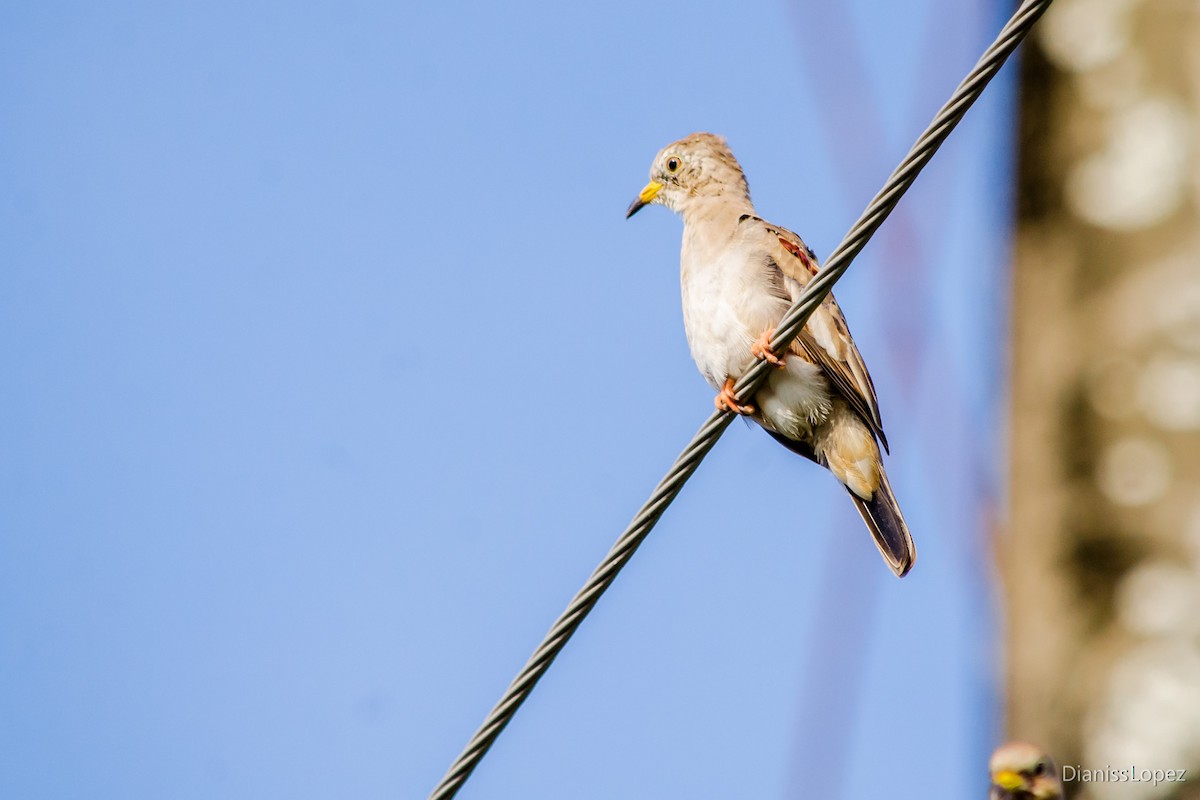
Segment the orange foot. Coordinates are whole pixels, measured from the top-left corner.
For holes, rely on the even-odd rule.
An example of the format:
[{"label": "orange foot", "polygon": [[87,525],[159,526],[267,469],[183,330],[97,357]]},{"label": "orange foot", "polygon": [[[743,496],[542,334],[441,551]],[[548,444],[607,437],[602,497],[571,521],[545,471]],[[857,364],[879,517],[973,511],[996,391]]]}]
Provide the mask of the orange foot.
[{"label": "orange foot", "polygon": [[766,329],[754,343],[751,348],[751,352],[753,356],[767,361],[777,367],[784,367],[785,363],[784,359],[776,355],[770,348],[770,340],[774,335],[774,330],[770,329]]},{"label": "orange foot", "polygon": [[733,411],[738,414],[747,415],[753,414],[755,410],[753,406],[748,404],[744,405],[739,405],[733,392],[734,380],[728,377],[722,389],[714,399],[714,404],[718,411]]}]

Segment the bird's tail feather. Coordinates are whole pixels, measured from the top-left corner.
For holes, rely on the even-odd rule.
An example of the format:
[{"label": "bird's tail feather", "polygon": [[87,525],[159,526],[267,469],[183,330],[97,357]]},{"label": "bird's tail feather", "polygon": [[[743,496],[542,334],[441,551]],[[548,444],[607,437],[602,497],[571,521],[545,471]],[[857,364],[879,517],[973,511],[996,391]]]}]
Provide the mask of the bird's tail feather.
[{"label": "bird's tail feather", "polygon": [[[903,577],[912,567],[916,557],[916,549],[912,537],[900,511],[886,474],[880,465],[880,485],[870,501],[864,501],[846,486],[849,493],[885,560],[898,577]],[[826,467],[826,462],[816,454],[811,445],[784,436],[767,429],[770,436],[790,450]]]},{"label": "bird's tail feather", "polygon": [[897,577],[902,577],[911,569],[916,558],[916,549],[913,539],[900,511],[886,474],[880,471],[880,485],[869,501],[865,501],[852,492],[848,491],[857,509],[873,536],[880,552]]}]

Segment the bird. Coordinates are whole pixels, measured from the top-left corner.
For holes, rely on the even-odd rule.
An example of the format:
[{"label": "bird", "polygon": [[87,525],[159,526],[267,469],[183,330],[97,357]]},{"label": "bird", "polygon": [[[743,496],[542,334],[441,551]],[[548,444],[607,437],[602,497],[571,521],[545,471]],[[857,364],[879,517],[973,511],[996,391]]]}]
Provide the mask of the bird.
[{"label": "bird", "polygon": [[989,763],[990,781],[989,800],[1061,800],[1064,794],[1057,768],[1052,760],[1039,747],[1023,742],[1015,741],[1002,744],[993,753]]},{"label": "bird", "polygon": [[[683,315],[691,355],[703,377],[716,391],[715,408],[748,416],[786,448],[827,468],[846,488],[888,566],[900,578],[912,568],[917,553],[883,466],[880,448],[888,449],[873,383],[836,300],[829,294],[784,354],[776,354],[768,347],[777,325],[819,267],[816,256],[797,234],[757,216],[743,171],[723,136],[703,132],[691,134],[661,149],[651,164],[650,180],[626,210],[627,219],[648,205],[659,204],[681,215],[684,225],[680,263]],[[734,395],[733,386],[758,358],[776,366],[755,396],[745,403]]]}]

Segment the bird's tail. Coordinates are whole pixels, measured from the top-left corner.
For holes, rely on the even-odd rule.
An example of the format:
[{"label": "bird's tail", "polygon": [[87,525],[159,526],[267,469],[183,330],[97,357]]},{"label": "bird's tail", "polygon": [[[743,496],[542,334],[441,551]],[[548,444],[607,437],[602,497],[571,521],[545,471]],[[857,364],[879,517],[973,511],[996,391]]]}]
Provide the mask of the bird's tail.
[{"label": "bird's tail", "polygon": [[847,489],[857,509],[870,531],[881,554],[897,577],[902,577],[911,569],[916,558],[916,549],[913,539],[901,513],[886,474],[880,469],[880,485],[868,502]]}]

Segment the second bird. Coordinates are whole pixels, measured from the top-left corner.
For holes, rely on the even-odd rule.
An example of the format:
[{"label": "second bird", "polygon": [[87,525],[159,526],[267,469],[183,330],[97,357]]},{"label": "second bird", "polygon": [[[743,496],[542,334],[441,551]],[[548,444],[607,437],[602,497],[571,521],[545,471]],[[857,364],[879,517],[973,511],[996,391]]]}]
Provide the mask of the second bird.
[{"label": "second bird", "polygon": [[[647,185],[628,209],[627,216],[654,202],[681,214],[684,224],[681,263],[683,314],[691,354],[704,377],[717,391],[716,408],[749,415],[785,447],[828,468],[844,484],[889,567],[900,577],[908,572],[917,556],[913,540],[895,499],[882,464],[880,446],[887,447],[872,381],[835,299],[829,294],[784,355],[776,356],[768,347],[776,326],[819,267],[815,256],[795,233],[762,220],[755,213],[744,174],[723,137],[698,132],[665,147],[654,160]],[[761,357],[777,365],[750,404],[738,404],[732,386]]]}]

